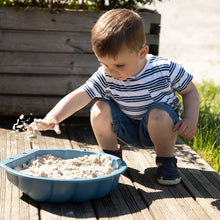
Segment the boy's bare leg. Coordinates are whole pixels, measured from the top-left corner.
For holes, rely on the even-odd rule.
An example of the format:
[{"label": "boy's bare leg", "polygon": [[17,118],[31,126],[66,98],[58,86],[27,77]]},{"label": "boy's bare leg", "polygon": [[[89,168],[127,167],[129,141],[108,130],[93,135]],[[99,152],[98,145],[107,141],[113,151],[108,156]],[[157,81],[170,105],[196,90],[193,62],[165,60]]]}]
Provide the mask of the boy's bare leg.
[{"label": "boy's bare leg", "polygon": [[174,149],[176,141],[177,135],[177,131],[173,132],[174,125],[173,121],[169,114],[164,110],[159,108],[155,108],[150,111],[148,121],[148,131],[152,141],[156,149],[156,153],[157,155],[156,159],[156,163],[158,167],[157,174],[157,180],[159,184],[166,185],[175,185],[181,182],[181,177],[176,167],[177,159],[173,158],[174,154]]},{"label": "boy's bare leg", "polygon": [[100,147],[105,150],[118,150],[118,145],[117,136],[118,135],[113,132],[113,125],[111,113],[111,109],[108,103],[104,101],[97,101],[92,108],[91,115],[91,124],[97,141]]},{"label": "boy's bare leg", "polygon": [[174,149],[176,141],[177,136],[177,132],[173,132],[174,123],[170,116],[165,110],[159,108],[155,108],[150,111],[148,121],[148,131],[151,139],[155,147],[157,156],[160,157],[173,157],[174,155]]}]

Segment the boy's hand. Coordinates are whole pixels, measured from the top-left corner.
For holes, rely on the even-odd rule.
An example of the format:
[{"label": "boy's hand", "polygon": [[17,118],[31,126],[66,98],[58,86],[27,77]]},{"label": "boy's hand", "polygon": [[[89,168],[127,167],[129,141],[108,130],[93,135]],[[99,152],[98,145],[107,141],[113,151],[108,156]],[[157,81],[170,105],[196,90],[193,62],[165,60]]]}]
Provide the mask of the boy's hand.
[{"label": "boy's hand", "polygon": [[196,135],[196,125],[193,124],[190,119],[184,118],[183,119],[177,122],[174,126],[173,131],[178,131],[178,135],[181,135],[182,137],[190,140],[191,139]]},{"label": "boy's hand", "polygon": [[35,122],[34,122],[29,125],[27,130],[30,131],[31,131],[36,127],[40,130],[54,130],[57,134],[61,134],[61,129],[60,131],[59,123],[55,117],[51,116],[49,117],[47,117],[42,120],[40,124],[38,124]]},{"label": "boy's hand", "polygon": [[178,131],[178,134],[187,139],[192,139],[196,134],[196,129],[198,121],[199,111],[200,102],[199,101],[199,95],[197,90],[195,86],[192,81],[191,81],[185,89],[178,93],[182,96],[183,100],[184,112],[184,118],[176,123],[174,126],[173,130],[176,131]]}]

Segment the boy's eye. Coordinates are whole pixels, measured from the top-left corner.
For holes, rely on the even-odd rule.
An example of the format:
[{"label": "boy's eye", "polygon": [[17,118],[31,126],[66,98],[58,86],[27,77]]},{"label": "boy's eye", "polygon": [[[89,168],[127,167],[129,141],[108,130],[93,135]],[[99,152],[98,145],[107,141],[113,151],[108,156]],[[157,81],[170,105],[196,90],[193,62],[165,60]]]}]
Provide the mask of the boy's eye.
[{"label": "boy's eye", "polygon": [[116,65],[117,68],[122,68],[126,65],[123,64],[121,65]]}]

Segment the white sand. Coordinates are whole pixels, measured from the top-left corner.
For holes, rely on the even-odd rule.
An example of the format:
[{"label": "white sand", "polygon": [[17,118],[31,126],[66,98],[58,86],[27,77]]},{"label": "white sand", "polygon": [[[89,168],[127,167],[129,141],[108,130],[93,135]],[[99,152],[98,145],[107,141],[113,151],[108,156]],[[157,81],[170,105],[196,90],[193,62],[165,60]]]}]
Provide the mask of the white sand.
[{"label": "white sand", "polygon": [[68,179],[83,178],[92,178],[110,174],[115,170],[111,166],[111,161],[108,155],[102,155],[100,156],[95,154],[89,155],[85,155],[84,157],[80,157],[71,159],[64,159],[53,156],[49,154],[47,154],[36,158],[35,160],[31,160],[28,164],[23,164],[22,167],[15,167],[15,170],[19,171],[26,174],[43,177],[54,178]]}]

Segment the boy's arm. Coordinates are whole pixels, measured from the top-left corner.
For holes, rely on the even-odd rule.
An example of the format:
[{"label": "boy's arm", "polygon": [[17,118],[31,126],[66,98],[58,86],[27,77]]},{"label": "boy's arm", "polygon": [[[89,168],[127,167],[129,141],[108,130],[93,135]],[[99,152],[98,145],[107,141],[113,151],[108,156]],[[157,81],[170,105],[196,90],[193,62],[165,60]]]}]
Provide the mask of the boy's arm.
[{"label": "boy's arm", "polygon": [[199,108],[200,105],[199,100],[199,95],[197,90],[195,86],[191,81],[187,86],[188,87],[179,93],[182,96],[183,100],[184,114],[184,118],[176,123],[174,127],[174,131],[177,131],[179,128],[178,134],[187,139],[191,139],[195,136],[196,132],[197,122],[198,124]]},{"label": "boy's arm", "polygon": [[[79,88],[75,90],[67,95],[57,103],[53,109],[49,112],[43,120],[40,126],[40,130],[55,130],[56,133],[60,134],[61,132],[59,127],[59,123],[79,110],[88,104],[91,100],[91,99],[84,89],[83,90],[80,86]],[[31,124],[28,129],[29,130],[33,129],[32,128]]]}]

